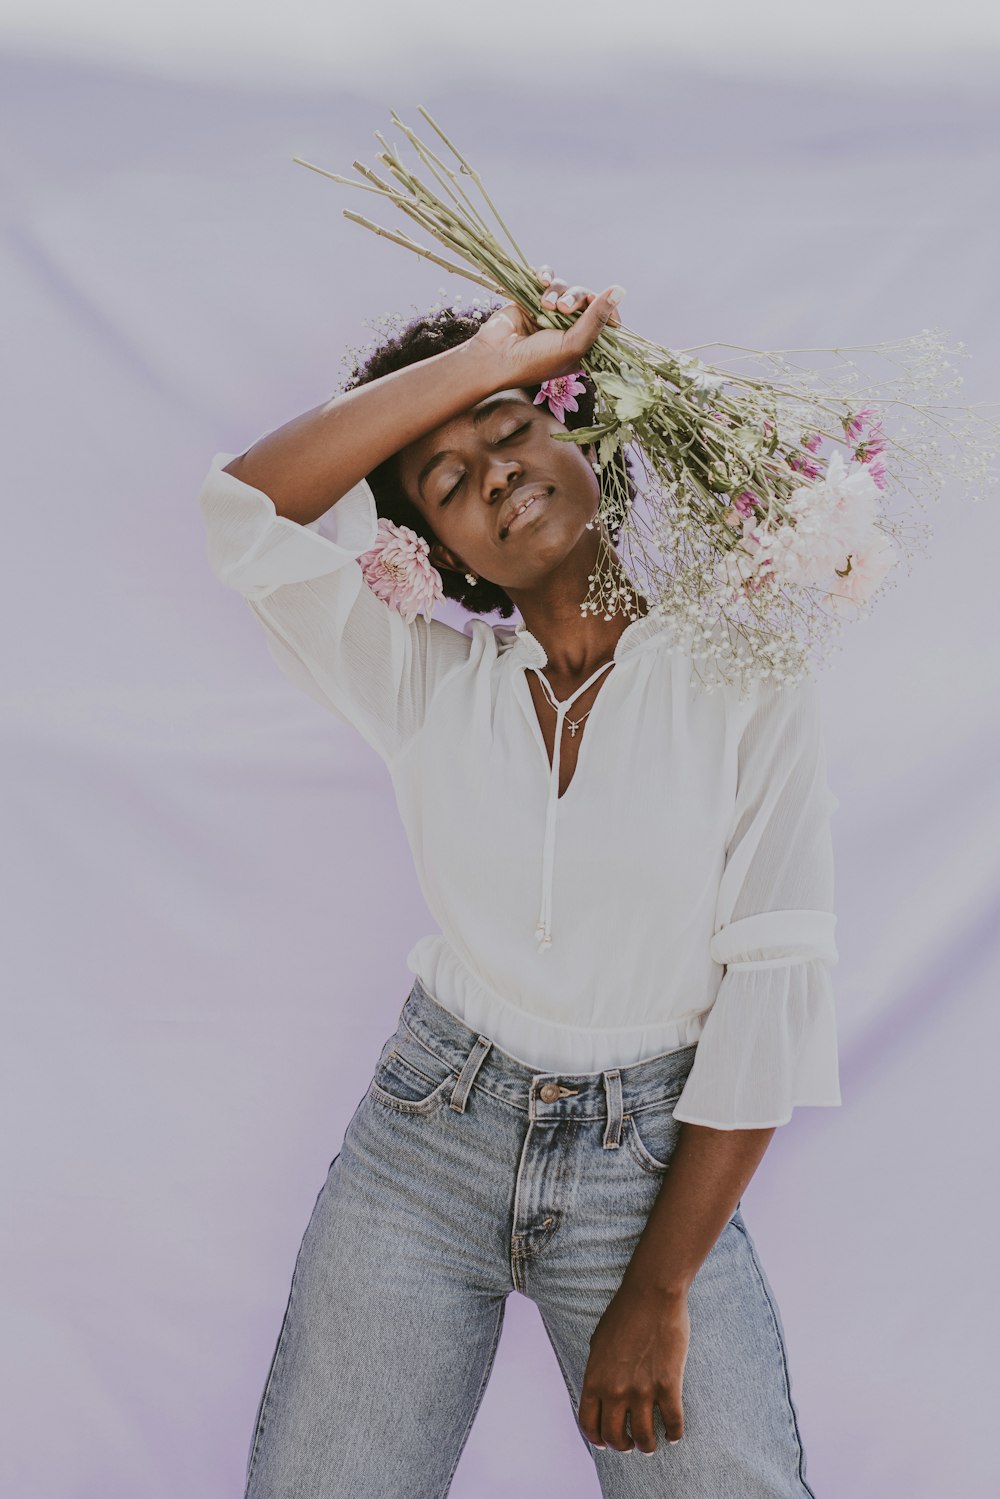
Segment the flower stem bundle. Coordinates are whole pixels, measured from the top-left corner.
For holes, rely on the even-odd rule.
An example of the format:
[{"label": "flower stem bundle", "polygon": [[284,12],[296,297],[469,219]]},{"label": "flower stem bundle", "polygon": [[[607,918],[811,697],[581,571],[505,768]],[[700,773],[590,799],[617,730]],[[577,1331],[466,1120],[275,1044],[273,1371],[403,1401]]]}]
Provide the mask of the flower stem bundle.
[{"label": "flower stem bundle", "polygon": [[[922,391],[948,391],[963,383],[944,353],[965,353],[963,343],[951,349],[934,329],[891,343],[831,349],[761,351],[722,343],[675,351],[624,326],[607,325],[580,363],[597,390],[593,424],[553,435],[558,440],[595,444],[602,477],[600,552],[582,609],[609,618],[637,591],[675,627],[677,644],[696,660],[705,689],[737,681],[744,692],[755,678],[795,683],[828,657],[841,624],[865,611],[913,546],[923,550],[931,530],[912,516],[951,479],[984,488],[998,483],[987,462],[995,458],[1000,427],[973,407],[916,399]],[[424,108],[419,109],[440,142],[435,151],[393,112],[390,117],[419,158],[414,171],[376,130],[382,174],[355,160],[358,181],[294,159],[336,182],[377,196],[412,220],[421,238],[345,209],[345,217],[448,271],[523,307],[540,327],[567,329],[577,314],[540,308],[546,286],[497,210],[478,173]],[[867,383],[855,355],[886,360],[899,371],[889,379]],[[633,499],[612,457],[623,447],[642,473]],[[730,365],[762,364],[761,372],[706,363],[694,355],[710,347],[732,350]],[[799,355],[834,355],[840,364],[828,371],[798,362]],[[887,409],[898,408],[913,425],[885,428]],[[940,436],[951,438],[952,453],[942,454]],[[619,530],[616,554],[607,530]],[[633,587],[621,587],[623,566]]]}]

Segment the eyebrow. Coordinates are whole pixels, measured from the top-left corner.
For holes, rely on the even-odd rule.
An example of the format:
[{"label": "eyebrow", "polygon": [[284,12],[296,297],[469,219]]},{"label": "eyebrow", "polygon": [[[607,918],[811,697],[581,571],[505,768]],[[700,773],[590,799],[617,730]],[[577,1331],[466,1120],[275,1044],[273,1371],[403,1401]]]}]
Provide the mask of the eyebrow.
[{"label": "eyebrow", "polygon": [[[522,406],[526,403],[514,396],[497,396],[480,406],[472,415],[472,423],[474,427],[478,426],[494,411],[504,406],[511,405]],[[435,467],[449,455],[450,450],[445,450],[434,455],[422,468],[417,479],[417,487],[422,497],[426,499],[423,490],[424,481],[431,471]]]}]

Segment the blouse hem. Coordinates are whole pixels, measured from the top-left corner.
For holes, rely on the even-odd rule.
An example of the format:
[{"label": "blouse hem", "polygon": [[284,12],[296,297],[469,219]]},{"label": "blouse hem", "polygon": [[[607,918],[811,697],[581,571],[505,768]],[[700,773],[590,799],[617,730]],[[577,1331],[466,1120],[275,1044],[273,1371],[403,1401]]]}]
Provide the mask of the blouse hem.
[{"label": "blouse hem", "polygon": [[706,1127],[729,1131],[738,1129],[767,1128],[779,1127],[790,1122],[795,1108],[808,1107],[838,1107],[842,1105],[842,1099],[829,1099],[795,1103],[788,1113],[777,1119],[754,1122],[722,1123],[718,1121],[684,1115],[675,1110],[673,1116],[678,1122],[687,1122]]}]

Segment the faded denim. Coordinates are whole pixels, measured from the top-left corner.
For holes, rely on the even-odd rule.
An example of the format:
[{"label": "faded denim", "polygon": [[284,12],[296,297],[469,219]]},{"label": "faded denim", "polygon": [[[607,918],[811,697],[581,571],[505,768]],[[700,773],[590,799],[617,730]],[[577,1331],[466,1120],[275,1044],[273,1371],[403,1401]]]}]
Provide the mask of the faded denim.
[{"label": "faded denim", "polygon": [[[672,1113],[696,1053],[693,1045],[626,1067],[588,1074],[542,1073],[494,1046],[437,1003],[416,979],[321,1189],[298,1253],[283,1321],[258,1409],[248,1459],[245,1499],[445,1499],[490,1376],[509,1294],[518,1290],[537,1304],[576,1412],[593,1329],[617,1290],[662,1182],[682,1127]],[[697,1274],[689,1295],[691,1337],[683,1387],[685,1436],[671,1446],[655,1409],[656,1453],[594,1448],[581,1434],[605,1499],[810,1499],[778,1307],[738,1206]]]}]

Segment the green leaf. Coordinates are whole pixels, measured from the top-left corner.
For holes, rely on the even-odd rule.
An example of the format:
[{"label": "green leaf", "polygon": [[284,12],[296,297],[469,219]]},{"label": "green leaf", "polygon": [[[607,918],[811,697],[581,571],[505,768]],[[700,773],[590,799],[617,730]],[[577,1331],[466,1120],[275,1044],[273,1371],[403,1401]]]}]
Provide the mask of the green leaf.
[{"label": "green leaf", "polygon": [[617,428],[617,423],[609,422],[605,424],[588,427],[580,427],[562,432],[550,434],[554,440],[582,444],[594,441]]}]

